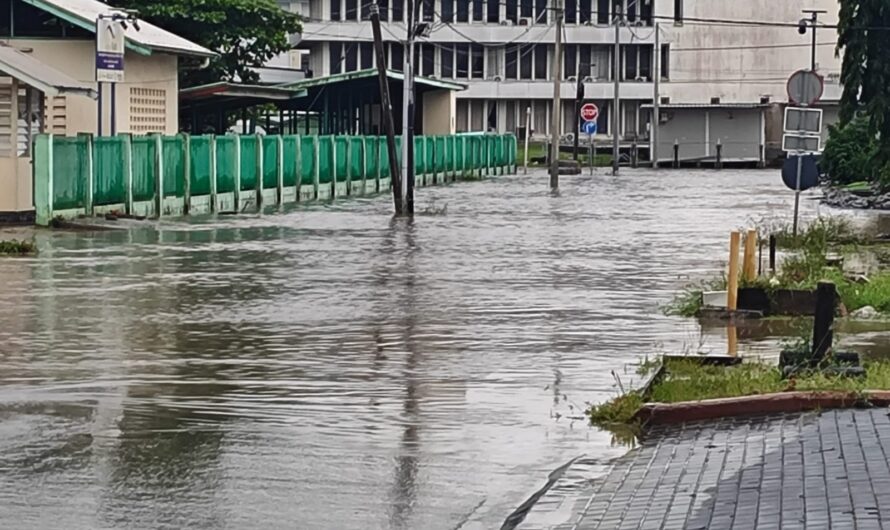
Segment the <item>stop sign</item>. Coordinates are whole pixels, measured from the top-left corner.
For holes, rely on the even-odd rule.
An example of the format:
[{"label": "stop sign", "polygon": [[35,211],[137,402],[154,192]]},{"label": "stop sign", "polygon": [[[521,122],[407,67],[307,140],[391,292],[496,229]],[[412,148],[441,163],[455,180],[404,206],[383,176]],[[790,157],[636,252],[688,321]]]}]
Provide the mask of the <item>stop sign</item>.
[{"label": "stop sign", "polygon": [[598,109],[596,105],[592,103],[586,103],[581,108],[581,116],[583,120],[588,121],[595,121],[598,116]]}]

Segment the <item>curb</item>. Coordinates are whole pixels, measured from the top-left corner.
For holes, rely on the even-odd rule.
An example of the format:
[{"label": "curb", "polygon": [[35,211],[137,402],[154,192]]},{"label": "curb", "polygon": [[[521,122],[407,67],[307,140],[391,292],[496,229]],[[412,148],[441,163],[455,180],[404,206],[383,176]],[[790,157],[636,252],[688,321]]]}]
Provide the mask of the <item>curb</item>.
[{"label": "curb", "polygon": [[644,425],[665,425],[729,417],[799,412],[823,409],[849,408],[862,405],[881,406],[890,406],[890,391],[876,390],[858,393],[850,391],[796,391],[737,397],[673,403],[645,403],[634,417]]}]

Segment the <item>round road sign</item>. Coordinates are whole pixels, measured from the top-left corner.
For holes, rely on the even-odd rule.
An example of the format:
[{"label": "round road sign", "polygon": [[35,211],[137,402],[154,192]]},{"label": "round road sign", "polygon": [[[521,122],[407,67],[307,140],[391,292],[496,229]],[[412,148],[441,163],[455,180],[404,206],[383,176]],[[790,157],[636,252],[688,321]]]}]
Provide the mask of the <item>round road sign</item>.
[{"label": "round road sign", "polygon": [[595,135],[597,132],[597,121],[585,121],[583,127],[583,132],[589,135]]},{"label": "round road sign", "polygon": [[586,103],[581,108],[581,118],[585,121],[595,121],[598,116],[598,108],[595,104],[591,103]]},{"label": "round road sign", "polygon": [[817,102],[822,96],[824,87],[823,78],[818,74],[809,70],[798,70],[790,76],[787,82],[787,91],[790,102],[799,105],[811,105]]}]

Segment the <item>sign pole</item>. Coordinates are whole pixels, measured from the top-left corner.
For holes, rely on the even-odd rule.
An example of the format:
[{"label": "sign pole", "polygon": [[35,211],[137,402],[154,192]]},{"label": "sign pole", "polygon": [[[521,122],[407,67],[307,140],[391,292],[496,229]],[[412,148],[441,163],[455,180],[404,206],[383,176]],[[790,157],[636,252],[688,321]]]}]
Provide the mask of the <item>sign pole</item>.
[{"label": "sign pole", "polygon": [[798,229],[799,209],[802,167],[802,153],[797,151],[797,166],[796,175],[795,198],[794,208],[793,229],[793,237],[796,238],[798,234]]},{"label": "sign pole", "polygon": [[103,101],[103,82],[97,82],[97,136],[101,136],[103,127],[102,119]]}]

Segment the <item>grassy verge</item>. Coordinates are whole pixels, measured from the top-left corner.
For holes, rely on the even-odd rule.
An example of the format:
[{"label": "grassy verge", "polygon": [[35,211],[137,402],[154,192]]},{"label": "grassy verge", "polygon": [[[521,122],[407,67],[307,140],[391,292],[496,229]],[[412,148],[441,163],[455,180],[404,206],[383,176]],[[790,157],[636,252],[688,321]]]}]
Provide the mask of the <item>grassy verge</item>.
[{"label": "grassy verge", "polygon": [[0,255],[30,255],[36,253],[36,247],[33,242],[24,240],[20,241],[14,239],[12,240],[0,240]]},{"label": "grassy verge", "polygon": [[[529,165],[533,167],[541,165],[533,162],[533,159],[547,156],[547,145],[530,143],[528,148],[529,154]],[[594,160],[595,167],[606,167],[611,166],[612,159],[611,155],[603,155],[597,154]],[[584,167],[589,167],[589,159],[587,146],[581,145],[579,148],[579,156],[578,161]],[[520,144],[517,148],[517,161],[518,165],[523,165],[525,158],[525,147]],[[567,152],[560,152],[560,160],[568,160],[573,158],[572,154]]]},{"label": "grassy verge", "polygon": [[636,413],[645,401],[667,403],[754,395],[788,391],[822,391],[837,390],[859,392],[866,390],[890,390],[890,361],[878,361],[863,364],[866,371],[865,377],[846,377],[818,372],[805,372],[784,380],[779,367],[758,363],[745,363],[729,367],[702,365],[694,361],[681,360],[668,362],[665,375],[652,389],[648,400],[638,391],[628,392],[599,405],[591,406],[587,412],[593,424],[605,427],[616,424],[632,424]]}]

